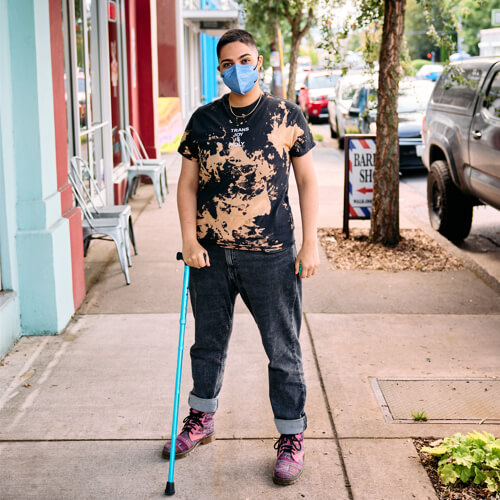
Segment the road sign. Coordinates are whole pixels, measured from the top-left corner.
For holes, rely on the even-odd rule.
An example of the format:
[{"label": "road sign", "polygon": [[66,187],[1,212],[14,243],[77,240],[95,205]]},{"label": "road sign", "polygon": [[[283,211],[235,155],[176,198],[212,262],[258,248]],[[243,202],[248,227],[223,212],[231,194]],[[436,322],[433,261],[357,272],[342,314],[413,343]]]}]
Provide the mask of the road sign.
[{"label": "road sign", "polygon": [[375,135],[369,135],[354,134],[350,135],[346,135],[344,140],[345,150],[345,174],[344,197],[344,207],[343,230],[347,237],[349,236],[349,230],[348,223],[349,219],[369,219],[371,215],[371,211],[373,195],[373,180],[374,162],[376,146]]}]

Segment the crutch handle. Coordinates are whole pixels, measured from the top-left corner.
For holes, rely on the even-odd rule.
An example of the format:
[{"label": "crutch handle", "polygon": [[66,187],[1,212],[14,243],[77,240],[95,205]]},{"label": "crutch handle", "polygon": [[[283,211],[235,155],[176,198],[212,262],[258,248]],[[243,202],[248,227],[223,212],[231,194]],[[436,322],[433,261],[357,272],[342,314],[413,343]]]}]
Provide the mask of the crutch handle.
[{"label": "crutch handle", "polygon": [[[183,261],[183,257],[182,252],[177,252],[176,256],[176,260],[179,261]],[[205,262],[207,261],[207,256],[205,253],[203,254]]]}]

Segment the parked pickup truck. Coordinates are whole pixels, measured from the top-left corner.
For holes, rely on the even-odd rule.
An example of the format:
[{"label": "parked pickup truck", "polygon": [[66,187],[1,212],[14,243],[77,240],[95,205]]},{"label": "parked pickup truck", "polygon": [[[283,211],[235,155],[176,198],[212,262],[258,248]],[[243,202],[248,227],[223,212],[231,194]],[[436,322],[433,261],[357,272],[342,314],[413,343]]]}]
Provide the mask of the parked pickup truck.
[{"label": "parked pickup truck", "polygon": [[432,227],[456,244],[468,237],[472,222],[473,206],[486,203],[500,210],[500,57],[475,57],[456,63],[441,75],[431,96],[424,119],[422,160],[429,171],[427,187],[428,210]]}]

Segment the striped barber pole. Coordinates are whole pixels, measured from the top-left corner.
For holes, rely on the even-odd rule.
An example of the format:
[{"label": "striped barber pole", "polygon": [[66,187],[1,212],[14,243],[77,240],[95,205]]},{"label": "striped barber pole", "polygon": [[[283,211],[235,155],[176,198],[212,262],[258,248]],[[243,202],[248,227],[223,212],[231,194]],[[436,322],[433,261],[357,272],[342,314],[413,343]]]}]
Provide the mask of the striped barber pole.
[{"label": "striped barber pole", "polygon": [[344,231],[348,236],[348,219],[369,219],[371,214],[371,210],[373,195],[373,180],[374,160],[376,148],[375,135],[347,135],[345,138],[345,179],[344,202]]}]

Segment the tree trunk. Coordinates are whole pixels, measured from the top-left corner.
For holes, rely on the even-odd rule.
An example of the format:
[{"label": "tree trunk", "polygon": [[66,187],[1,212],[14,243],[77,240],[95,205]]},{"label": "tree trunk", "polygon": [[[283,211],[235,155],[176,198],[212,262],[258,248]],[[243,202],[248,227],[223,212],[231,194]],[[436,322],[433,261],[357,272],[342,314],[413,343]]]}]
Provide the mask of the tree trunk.
[{"label": "tree trunk", "polygon": [[297,63],[299,53],[299,49],[301,41],[303,37],[298,33],[292,33],[291,53],[289,63],[289,71],[287,85],[287,99],[293,102],[297,101],[296,100],[296,94],[295,87],[296,83]]},{"label": "tree trunk", "polygon": [[381,243],[388,246],[397,244],[400,238],[399,229],[399,150],[397,106],[400,71],[400,60],[404,23],[406,0],[384,0],[384,21],[379,63],[379,74],[376,147],[374,177],[374,188],[372,208],[370,236],[372,241]]}]

